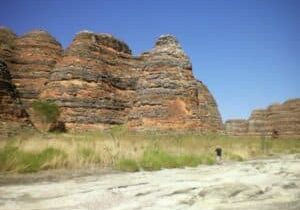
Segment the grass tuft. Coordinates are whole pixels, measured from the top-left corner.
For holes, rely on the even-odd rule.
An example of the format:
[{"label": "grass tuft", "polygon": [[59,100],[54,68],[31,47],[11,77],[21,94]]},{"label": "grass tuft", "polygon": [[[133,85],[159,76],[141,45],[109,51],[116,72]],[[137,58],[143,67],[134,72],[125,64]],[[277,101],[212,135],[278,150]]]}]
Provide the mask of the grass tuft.
[{"label": "grass tuft", "polygon": [[1,149],[0,150],[0,171],[16,171],[21,173],[36,172],[43,169],[54,168],[52,164],[49,164],[51,160],[52,160],[56,157],[65,158],[66,154],[62,151],[61,150],[49,147],[38,153],[34,153],[26,152],[21,150],[17,147],[13,146],[8,146]]},{"label": "grass tuft", "polygon": [[116,168],[122,171],[129,172],[136,172],[140,170],[139,166],[136,160],[128,159],[120,159],[118,163]]},{"label": "grass tuft", "polygon": [[209,156],[203,155],[204,156],[190,155],[173,155],[159,149],[155,149],[157,150],[147,150],[144,154],[142,159],[140,163],[141,167],[145,170],[159,170],[163,168],[181,168],[187,166],[194,167],[199,165],[200,164],[206,164],[210,165],[215,163],[215,162],[214,158]]},{"label": "grass tuft", "polygon": [[141,167],[145,170],[151,170],[149,171],[155,170],[159,170],[162,168],[174,168],[178,166],[178,162],[177,164],[176,158],[165,152],[161,150],[157,149],[151,149],[153,150],[148,150],[144,152],[143,157],[141,161]]}]

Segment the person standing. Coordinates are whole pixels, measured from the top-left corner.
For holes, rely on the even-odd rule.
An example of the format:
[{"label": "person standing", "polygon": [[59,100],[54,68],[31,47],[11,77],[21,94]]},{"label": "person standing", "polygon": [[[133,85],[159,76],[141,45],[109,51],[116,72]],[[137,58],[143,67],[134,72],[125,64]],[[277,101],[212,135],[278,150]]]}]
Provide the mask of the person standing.
[{"label": "person standing", "polygon": [[218,164],[220,164],[222,160],[222,148],[219,146],[217,146],[215,150],[216,154],[216,159]]}]

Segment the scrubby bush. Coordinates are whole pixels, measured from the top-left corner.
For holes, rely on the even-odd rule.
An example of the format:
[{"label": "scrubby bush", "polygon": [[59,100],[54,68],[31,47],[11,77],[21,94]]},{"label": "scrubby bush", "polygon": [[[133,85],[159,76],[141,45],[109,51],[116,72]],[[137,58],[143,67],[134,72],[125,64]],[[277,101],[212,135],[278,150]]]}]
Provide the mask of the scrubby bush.
[{"label": "scrubby bush", "polygon": [[56,122],[60,114],[58,106],[53,102],[49,101],[45,101],[37,100],[32,103],[32,108],[36,115],[38,115],[44,123],[52,123]]},{"label": "scrubby bush", "polygon": [[57,132],[66,132],[66,128],[64,122],[58,120],[60,113],[59,107],[53,102],[49,101],[45,101],[37,100],[32,103],[32,120],[36,128],[37,128],[42,131]]}]

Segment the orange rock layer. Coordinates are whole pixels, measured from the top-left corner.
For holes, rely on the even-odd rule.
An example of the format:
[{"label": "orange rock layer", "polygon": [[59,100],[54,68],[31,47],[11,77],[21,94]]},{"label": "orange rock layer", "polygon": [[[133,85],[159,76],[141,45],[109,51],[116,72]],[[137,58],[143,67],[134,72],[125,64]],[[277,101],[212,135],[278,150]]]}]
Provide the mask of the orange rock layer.
[{"label": "orange rock layer", "polygon": [[191,62],[174,36],[168,35],[161,36],[157,41],[153,49],[139,56],[133,56],[129,47],[123,42],[107,34],[101,34],[84,31],[77,34],[68,48],[63,51],[61,46],[51,35],[43,31],[34,31],[19,37],[7,29],[1,28],[0,33],[0,39],[1,43],[0,54],[11,70],[12,80],[20,94],[21,100],[26,106],[30,115],[30,103],[35,99],[52,100],[57,104],[61,111],[61,119],[69,129],[107,128],[113,125],[125,125],[132,130],[183,130],[218,131],[222,130],[222,121],[215,100],[205,85],[193,77]]}]

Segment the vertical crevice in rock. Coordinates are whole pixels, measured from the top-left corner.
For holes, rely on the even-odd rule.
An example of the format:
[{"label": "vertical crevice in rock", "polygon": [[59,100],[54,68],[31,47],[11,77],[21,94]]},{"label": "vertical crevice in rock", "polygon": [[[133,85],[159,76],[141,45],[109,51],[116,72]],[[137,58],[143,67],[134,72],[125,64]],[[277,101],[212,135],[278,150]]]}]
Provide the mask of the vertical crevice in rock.
[{"label": "vertical crevice in rock", "polygon": [[0,58],[0,133],[1,137],[13,134],[18,131],[22,127],[31,125],[26,111],[20,100],[19,95],[14,85],[12,84],[10,72],[8,70],[7,64]]}]

